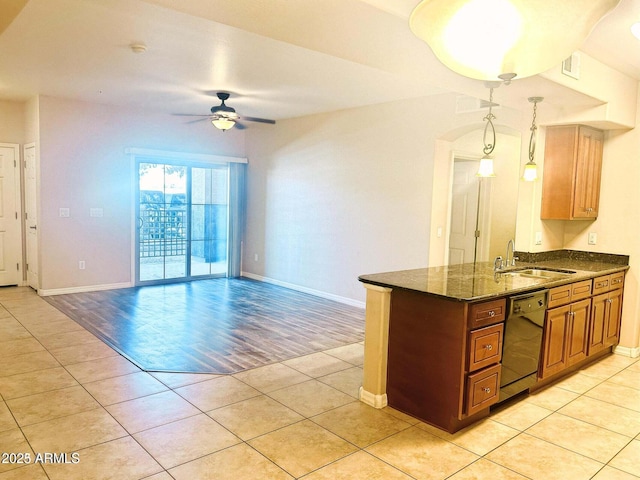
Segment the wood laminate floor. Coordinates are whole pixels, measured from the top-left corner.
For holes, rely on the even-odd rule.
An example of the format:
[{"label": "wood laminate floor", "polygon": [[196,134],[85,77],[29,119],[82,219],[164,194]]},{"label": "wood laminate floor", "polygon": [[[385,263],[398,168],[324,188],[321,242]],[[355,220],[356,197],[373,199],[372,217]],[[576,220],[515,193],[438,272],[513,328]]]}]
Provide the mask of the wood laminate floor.
[{"label": "wood laminate floor", "polygon": [[364,340],[364,309],[358,308],[262,282],[241,278],[221,278],[184,283],[52,296],[44,299],[146,371],[187,372],[229,374]]}]

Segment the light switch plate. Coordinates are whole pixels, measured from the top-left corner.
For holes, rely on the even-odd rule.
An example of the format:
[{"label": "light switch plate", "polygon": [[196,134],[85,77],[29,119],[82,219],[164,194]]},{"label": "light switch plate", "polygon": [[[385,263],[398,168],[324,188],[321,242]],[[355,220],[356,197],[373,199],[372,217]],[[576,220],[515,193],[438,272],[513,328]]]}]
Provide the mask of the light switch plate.
[{"label": "light switch plate", "polygon": [[70,217],[70,212],[69,208],[60,208],[59,211],[59,217],[67,218]]},{"label": "light switch plate", "polygon": [[103,217],[103,209],[101,208],[90,208],[90,217]]},{"label": "light switch plate", "polygon": [[535,245],[541,245],[542,243],[542,232],[535,232]]},{"label": "light switch plate", "polygon": [[589,232],[588,237],[588,244],[591,245],[596,245],[597,243],[597,233],[593,232]]}]

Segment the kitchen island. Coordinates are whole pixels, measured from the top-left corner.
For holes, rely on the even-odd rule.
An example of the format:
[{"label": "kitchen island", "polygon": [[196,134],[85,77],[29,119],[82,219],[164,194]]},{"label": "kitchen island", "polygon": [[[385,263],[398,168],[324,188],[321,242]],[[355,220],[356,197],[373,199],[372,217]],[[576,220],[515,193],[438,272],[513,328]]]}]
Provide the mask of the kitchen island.
[{"label": "kitchen island", "polygon": [[479,263],[363,275],[358,278],[367,288],[364,373],[360,396],[362,401],[379,409],[388,405],[447,431],[454,432],[488,415],[490,407],[500,401],[499,390],[502,367],[502,351],[505,323],[513,296],[541,292],[549,299],[545,315],[540,364],[532,391],[610,353],[618,338],[624,276],[628,266],[628,256],[587,253],[563,250],[541,254],[517,254],[521,259],[516,267],[495,271],[492,263]]}]

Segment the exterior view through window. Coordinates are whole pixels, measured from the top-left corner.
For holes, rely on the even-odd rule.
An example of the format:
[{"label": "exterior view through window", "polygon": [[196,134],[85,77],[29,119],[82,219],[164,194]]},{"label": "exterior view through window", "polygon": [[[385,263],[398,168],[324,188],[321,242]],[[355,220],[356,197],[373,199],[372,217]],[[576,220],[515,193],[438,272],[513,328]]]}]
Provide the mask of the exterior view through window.
[{"label": "exterior view through window", "polygon": [[227,165],[201,167],[184,165],[138,162],[138,189],[137,216],[138,220],[137,245],[137,283],[142,284],[186,280],[197,277],[226,276],[228,272],[229,190],[229,169]]}]

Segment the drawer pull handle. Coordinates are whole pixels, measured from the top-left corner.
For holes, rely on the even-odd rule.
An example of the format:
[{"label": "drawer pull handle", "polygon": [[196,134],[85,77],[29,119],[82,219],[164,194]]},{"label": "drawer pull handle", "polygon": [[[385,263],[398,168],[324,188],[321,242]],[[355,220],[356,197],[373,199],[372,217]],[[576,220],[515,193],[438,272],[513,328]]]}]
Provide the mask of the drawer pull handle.
[{"label": "drawer pull handle", "polygon": [[491,351],[493,348],[492,344],[487,344],[486,343],[485,348],[487,351]]},{"label": "drawer pull handle", "polygon": [[488,312],[489,317],[494,317],[496,314],[494,310],[492,310]]},{"label": "drawer pull handle", "polygon": [[491,393],[491,389],[489,387],[485,387],[484,386],[483,391],[488,394],[489,393]]}]

